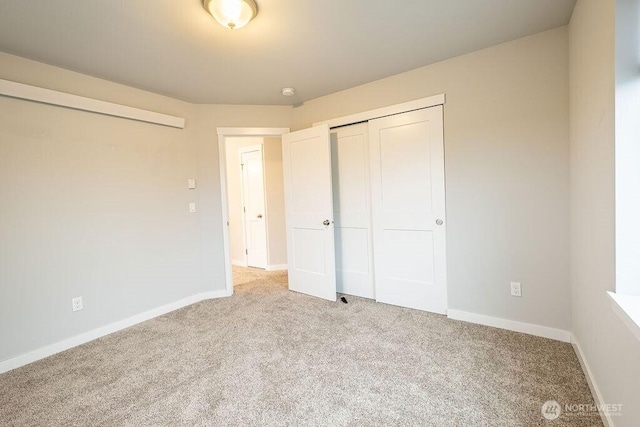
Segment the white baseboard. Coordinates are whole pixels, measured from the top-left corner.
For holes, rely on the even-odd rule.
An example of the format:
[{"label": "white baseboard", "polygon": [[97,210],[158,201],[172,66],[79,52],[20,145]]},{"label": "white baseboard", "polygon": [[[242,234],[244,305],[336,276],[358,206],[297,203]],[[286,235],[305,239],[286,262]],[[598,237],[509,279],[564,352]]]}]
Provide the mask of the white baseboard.
[{"label": "white baseboard", "polygon": [[[605,402],[601,394],[586,358],[584,356],[581,346],[572,333],[571,338],[571,342],[585,376],[592,395],[594,397],[596,405],[600,407],[605,407]],[[608,413],[601,411],[600,414],[605,427],[615,427],[611,417]]]},{"label": "white baseboard", "polygon": [[238,266],[241,267],[246,267],[248,266],[244,259],[242,260],[232,259],[231,261],[232,265]]},{"label": "white baseboard", "polygon": [[287,270],[288,268],[288,264],[282,264],[278,265],[270,265],[266,267],[266,271],[280,271]]},{"label": "white baseboard", "polygon": [[571,340],[571,334],[569,331],[538,325],[510,320],[471,313],[462,311],[449,309],[446,314],[450,319],[458,320],[509,330],[561,341],[569,343]]},{"label": "white baseboard", "polygon": [[56,343],[1,362],[0,363],[0,374],[4,373],[55,354],[129,327],[165,314],[195,303],[205,300],[225,297],[229,296],[226,290],[202,293],[173,302],[130,317],[92,330]]}]

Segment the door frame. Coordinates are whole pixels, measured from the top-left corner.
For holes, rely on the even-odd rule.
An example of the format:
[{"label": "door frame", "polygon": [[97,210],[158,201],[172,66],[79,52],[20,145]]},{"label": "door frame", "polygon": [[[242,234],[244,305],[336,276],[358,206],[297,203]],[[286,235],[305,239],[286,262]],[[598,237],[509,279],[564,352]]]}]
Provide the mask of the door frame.
[{"label": "door frame", "polygon": [[[262,172],[263,194],[264,200],[265,232],[266,239],[265,242],[265,250],[267,258],[265,268],[266,270],[270,264],[268,245],[268,229],[266,225],[266,213],[267,209],[266,188],[266,182],[264,156],[264,142],[262,143],[240,148],[238,152],[241,161],[242,159],[242,155],[253,151],[260,151],[260,155],[262,166]],[[243,219],[243,240],[245,249],[244,262],[244,266],[248,268],[248,256],[247,252],[248,244],[247,215],[244,209],[242,215]],[[247,194],[245,194],[245,181],[244,168],[241,175],[241,192],[243,207],[246,207],[246,200]]]},{"label": "door frame", "polygon": [[233,295],[233,286],[232,269],[230,247],[229,224],[227,181],[226,154],[226,138],[231,137],[245,136],[256,137],[279,137],[290,132],[290,128],[267,128],[245,127],[218,127],[217,131],[219,154],[220,186],[221,202],[222,213],[221,218],[221,224],[223,232],[223,242],[225,277],[225,291],[227,296]]}]

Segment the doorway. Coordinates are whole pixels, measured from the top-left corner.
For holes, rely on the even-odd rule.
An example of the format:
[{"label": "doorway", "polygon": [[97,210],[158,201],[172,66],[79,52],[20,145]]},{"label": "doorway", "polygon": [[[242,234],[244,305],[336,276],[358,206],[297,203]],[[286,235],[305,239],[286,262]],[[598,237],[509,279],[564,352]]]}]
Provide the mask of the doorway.
[{"label": "doorway", "polygon": [[[242,235],[244,239],[240,240],[240,234],[231,227],[232,248],[232,254],[239,251],[242,255],[242,248],[236,248],[240,243],[244,243],[244,258],[243,262],[235,264],[255,268],[266,269],[268,264],[267,257],[267,230],[265,218],[266,207],[265,202],[265,184],[263,154],[263,144],[239,148],[237,155],[232,149],[228,149],[227,156],[228,162],[231,157],[234,161],[239,155],[240,167],[241,208],[242,220],[238,214],[238,228],[242,228]],[[237,198],[238,194],[232,191],[230,179],[229,186],[229,194],[230,200]],[[232,219],[231,225],[235,224]],[[233,203],[229,202],[232,208]]]},{"label": "doorway", "polygon": [[284,203],[282,169],[281,135],[290,132],[285,128],[218,128],[218,133],[224,249],[226,288],[227,295],[233,294],[234,279],[233,268],[250,268],[256,271],[274,271],[287,269],[284,217]]}]

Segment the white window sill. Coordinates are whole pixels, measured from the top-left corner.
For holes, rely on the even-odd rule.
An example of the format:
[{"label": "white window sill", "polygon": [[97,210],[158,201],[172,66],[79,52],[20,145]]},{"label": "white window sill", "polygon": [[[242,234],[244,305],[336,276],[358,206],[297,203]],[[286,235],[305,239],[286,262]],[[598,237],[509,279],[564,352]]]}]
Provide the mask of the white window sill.
[{"label": "white window sill", "polygon": [[640,296],[634,296],[614,293],[612,292],[607,292],[612,301],[613,308],[616,313],[622,320],[625,325],[631,330],[638,340],[640,340]]}]

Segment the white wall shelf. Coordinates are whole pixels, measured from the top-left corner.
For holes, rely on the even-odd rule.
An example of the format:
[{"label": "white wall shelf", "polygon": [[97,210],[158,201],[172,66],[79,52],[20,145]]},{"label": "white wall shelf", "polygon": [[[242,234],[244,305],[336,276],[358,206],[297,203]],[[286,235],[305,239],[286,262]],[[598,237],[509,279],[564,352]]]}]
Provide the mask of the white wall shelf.
[{"label": "white wall shelf", "polygon": [[183,118],[150,111],[113,103],[80,96],[11,81],[0,79],[0,95],[20,99],[58,106],[79,110],[155,124],[176,128],[183,129],[185,125],[185,119]]}]

